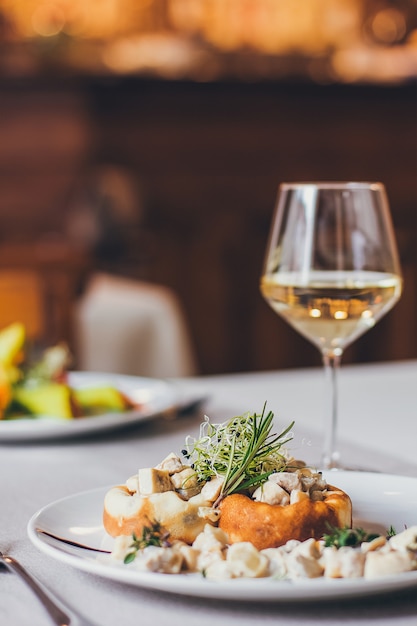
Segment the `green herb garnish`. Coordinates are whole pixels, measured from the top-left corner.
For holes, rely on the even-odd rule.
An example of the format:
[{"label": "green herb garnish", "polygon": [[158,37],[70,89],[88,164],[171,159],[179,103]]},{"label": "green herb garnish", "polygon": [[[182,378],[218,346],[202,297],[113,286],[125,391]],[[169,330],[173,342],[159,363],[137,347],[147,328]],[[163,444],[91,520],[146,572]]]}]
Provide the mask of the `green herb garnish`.
[{"label": "green herb garnish", "polygon": [[144,526],[143,528],[141,537],[139,539],[133,532],[132,537],[132,543],[129,547],[130,549],[124,559],[125,564],[131,563],[136,558],[137,552],[149,546],[165,547],[170,545],[168,541],[169,534],[162,526],[159,522],[155,521],[150,524],[150,526]]},{"label": "green herb garnish", "polygon": [[218,505],[221,500],[228,495],[256,487],[265,482],[271,473],[285,470],[287,466],[287,458],[281,449],[292,437],[285,438],[293,427],[294,421],[282,432],[278,435],[270,435],[274,415],[271,410],[265,415],[265,405],[261,414],[246,414],[232,418],[228,423],[211,424],[207,416],[200,428],[200,435],[198,439],[186,438],[186,448],[183,453],[194,469],[200,482],[204,482],[219,476],[223,477],[224,481],[220,496],[214,506]]},{"label": "green herb garnish", "polygon": [[387,531],[386,535],[387,539],[396,535],[397,533],[394,527],[391,525]]},{"label": "green herb garnish", "polygon": [[367,533],[363,528],[350,528],[348,527],[340,528],[329,526],[329,534],[324,534],[323,539],[327,548],[333,546],[338,549],[345,546],[354,547],[358,547],[364,542],[369,542],[380,536],[378,533]]}]

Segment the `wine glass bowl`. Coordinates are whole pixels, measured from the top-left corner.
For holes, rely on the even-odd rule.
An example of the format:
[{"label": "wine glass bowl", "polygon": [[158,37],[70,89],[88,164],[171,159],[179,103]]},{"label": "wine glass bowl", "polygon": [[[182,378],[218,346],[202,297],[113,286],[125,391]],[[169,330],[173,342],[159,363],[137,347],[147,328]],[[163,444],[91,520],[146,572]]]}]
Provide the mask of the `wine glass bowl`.
[{"label": "wine glass bowl", "polygon": [[275,312],[320,350],[329,383],[328,399],[329,405],[322,464],[325,469],[339,466],[339,454],[335,446],[337,421],[337,396],[336,375],[344,349],[368,330],[393,307],[400,297],[402,288],[402,278],[387,196],[383,183],[342,182],[338,183],[285,183],[280,186],[277,203],[271,226],[260,287],[262,295]]}]

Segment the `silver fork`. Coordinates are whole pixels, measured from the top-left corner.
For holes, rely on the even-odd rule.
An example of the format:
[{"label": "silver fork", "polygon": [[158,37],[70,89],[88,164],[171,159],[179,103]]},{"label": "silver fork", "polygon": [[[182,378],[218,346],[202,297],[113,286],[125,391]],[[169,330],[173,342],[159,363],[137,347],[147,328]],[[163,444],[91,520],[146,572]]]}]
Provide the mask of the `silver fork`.
[{"label": "silver fork", "polygon": [[67,606],[49,590],[48,590],[29,573],[15,558],[0,552],[0,563],[2,563],[11,571],[17,574],[30,588],[36,595],[56,626],[95,626],[92,622],[83,617],[71,608]]}]

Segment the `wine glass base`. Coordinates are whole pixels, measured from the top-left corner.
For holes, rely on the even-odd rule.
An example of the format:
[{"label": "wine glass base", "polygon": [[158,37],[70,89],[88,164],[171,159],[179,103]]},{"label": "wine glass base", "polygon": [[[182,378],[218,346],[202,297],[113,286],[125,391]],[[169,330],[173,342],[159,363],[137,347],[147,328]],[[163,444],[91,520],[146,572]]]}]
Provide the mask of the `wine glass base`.
[{"label": "wine glass base", "polygon": [[321,471],[329,471],[331,472],[344,471],[365,472],[380,473],[380,470],[376,469],[373,467],[369,467],[357,465],[348,465],[343,463],[340,453],[335,453],[330,460],[329,457],[324,456],[321,461],[316,467]]},{"label": "wine glass base", "polygon": [[323,470],[344,470],[345,468],[341,462],[341,457],[340,453],[336,451],[331,454],[332,455],[323,454],[321,461],[320,466]]},{"label": "wine glass base", "polygon": [[341,462],[336,463],[326,464],[320,463],[316,465],[317,471],[335,472],[336,474],[338,471],[343,472],[360,472],[377,473],[381,473],[381,470],[377,469],[374,467],[370,467],[355,465],[346,465]]}]

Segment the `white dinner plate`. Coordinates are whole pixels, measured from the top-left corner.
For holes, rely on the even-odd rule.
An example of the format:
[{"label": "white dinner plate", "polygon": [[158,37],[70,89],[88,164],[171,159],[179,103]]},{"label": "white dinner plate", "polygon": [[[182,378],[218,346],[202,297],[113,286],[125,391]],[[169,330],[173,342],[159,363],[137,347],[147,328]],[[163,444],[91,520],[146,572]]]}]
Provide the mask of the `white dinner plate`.
[{"label": "white dinner plate", "polygon": [[113,412],[87,417],[81,417],[69,420],[38,415],[34,418],[20,418],[12,420],[0,420],[0,443],[11,441],[31,441],[60,438],[70,438],[101,431],[106,431],[123,428],[141,421],[150,420],[174,409],[178,401],[178,394],[174,384],[164,380],[114,374],[87,372],[70,372],[69,377],[69,384],[75,388],[109,385],[115,387],[136,403],[142,404],[139,408],[124,412]]},{"label": "white dinner plate", "polygon": [[[417,586],[417,571],[372,580],[358,579],[316,579],[293,581],[281,581],[263,578],[256,579],[208,580],[197,574],[175,575],[136,571],[125,565],[111,563],[109,557],[59,542],[37,531],[41,529],[74,542],[82,543],[97,548],[110,548],[113,540],[105,533],[102,523],[103,496],[110,487],[105,487],[67,497],[50,504],[34,515],[28,525],[28,534],[34,545],[47,555],[73,567],[114,581],[183,595],[231,600],[284,602],[293,601],[325,601],[331,598],[353,597],[391,592]],[[323,473],[327,481],[347,491],[352,498],[354,513],[354,525],[384,533],[391,525],[399,532],[407,527],[417,524],[417,478],[359,472]]]}]

